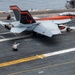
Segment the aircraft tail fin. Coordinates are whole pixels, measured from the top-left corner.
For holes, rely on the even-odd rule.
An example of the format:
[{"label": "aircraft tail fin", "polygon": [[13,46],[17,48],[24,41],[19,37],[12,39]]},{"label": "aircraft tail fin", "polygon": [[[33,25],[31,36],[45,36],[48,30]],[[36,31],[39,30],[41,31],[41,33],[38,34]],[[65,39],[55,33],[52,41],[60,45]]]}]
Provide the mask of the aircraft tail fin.
[{"label": "aircraft tail fin", "polygon": [[27,24],[31,24],[36,22],[29,12],[26,10],[24,11],[20,11],[20,23]]},{"label": "aircraft tail fin", "polygon": [[19,21],[20,19],[20,12],[21,10],[18,6],[14,5],[12,6],[10,6],[10,10],[13,10],[16,20]]}]

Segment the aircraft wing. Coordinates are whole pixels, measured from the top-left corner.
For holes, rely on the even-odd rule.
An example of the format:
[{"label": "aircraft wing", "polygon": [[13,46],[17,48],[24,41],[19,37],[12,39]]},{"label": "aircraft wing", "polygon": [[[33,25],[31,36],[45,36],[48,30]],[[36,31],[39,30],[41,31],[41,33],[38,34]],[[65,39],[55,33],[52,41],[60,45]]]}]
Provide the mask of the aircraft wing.
[{"label": "aircraft wing", "polygon": [[28,28],[24,27],[12,27],[10,31],[10,32],[15,33],[20,33],[26,30]]},{"label": "aircraft wing", "polygon": [[63,19],[59,20],[52,20],[54,23],[59,24],[63,24],[67,23],[71,21],[71,19]]},{"label": "aircraft wing", "polygon": [[61,32],[58,27],[58,25],[51,21],[43,21],[38,25],[37,25],[33,31],[46,36],[51,37],[53,35],[60,34]]},{"label": "aircraft wing", "polygon": [[9,24],[9,23],[1,21],[0,20],[0,25],[4,26],[8,24]]}]

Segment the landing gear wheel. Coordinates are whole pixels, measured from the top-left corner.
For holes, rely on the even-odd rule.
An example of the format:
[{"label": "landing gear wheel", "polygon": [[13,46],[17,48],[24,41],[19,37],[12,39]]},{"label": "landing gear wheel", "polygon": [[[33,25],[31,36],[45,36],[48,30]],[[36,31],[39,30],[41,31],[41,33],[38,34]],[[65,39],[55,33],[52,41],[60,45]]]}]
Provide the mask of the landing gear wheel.
[{"label": "landing gear wheel", "polygon": [[32,34],[34,37],[37,33],[36,32],[32,32]]},{"label": "landing gear wheel", "polygon": [[66,28],[66,30],[67,32],[71,32],[73,30],[70,28]]}]

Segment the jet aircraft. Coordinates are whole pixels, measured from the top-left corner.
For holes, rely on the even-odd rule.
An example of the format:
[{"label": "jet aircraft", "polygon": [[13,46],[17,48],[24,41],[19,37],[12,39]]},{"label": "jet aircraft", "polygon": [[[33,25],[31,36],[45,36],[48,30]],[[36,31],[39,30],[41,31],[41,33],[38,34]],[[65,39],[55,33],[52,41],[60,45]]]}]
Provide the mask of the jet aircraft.
[{"label": "jet aircraft", "polygon": [[17,20],[17,21],[10,23],[11,24],[4,22],[0,21],[0,24],[4,26],[6,28],[10,30],[10,32],[15,33],[22,33],[24,31],[29,31],[38,33],[46,36],[51,37],[54,35],[61,34],[61,32],[58,26],[58,24],[67,23],[65,22],[72,21],[70,19],[62,21],[63,20],[56,21],[58,20],[54,20],[46,19],[47,20],[39,19],[37,20],[33,18],[31,14],[30,14],[28,10],[24,10],[24,11],[18,9],[18,7],[12,6],[9,7],[14,11],[15,14],[16,12],[15,16]]}]

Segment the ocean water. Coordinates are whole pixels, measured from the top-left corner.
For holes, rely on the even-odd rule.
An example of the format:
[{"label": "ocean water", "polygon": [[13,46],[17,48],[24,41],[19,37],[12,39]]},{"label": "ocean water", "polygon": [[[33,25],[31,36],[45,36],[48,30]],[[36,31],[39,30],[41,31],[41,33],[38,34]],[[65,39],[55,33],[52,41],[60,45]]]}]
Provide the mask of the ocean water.
[{"label": "ocean water", "polygon": [[50,10],[55,9],[53,10],[62,9],[66,9],[65,6],[65,4],[67,0],[0,0],[0,11],[6,11],[10,10],[9,7],[11,5],[18,5],[21,9],[25,10],[26,8],[26,10],[33,9],[37,10],[46,9],[52,9]]}]

